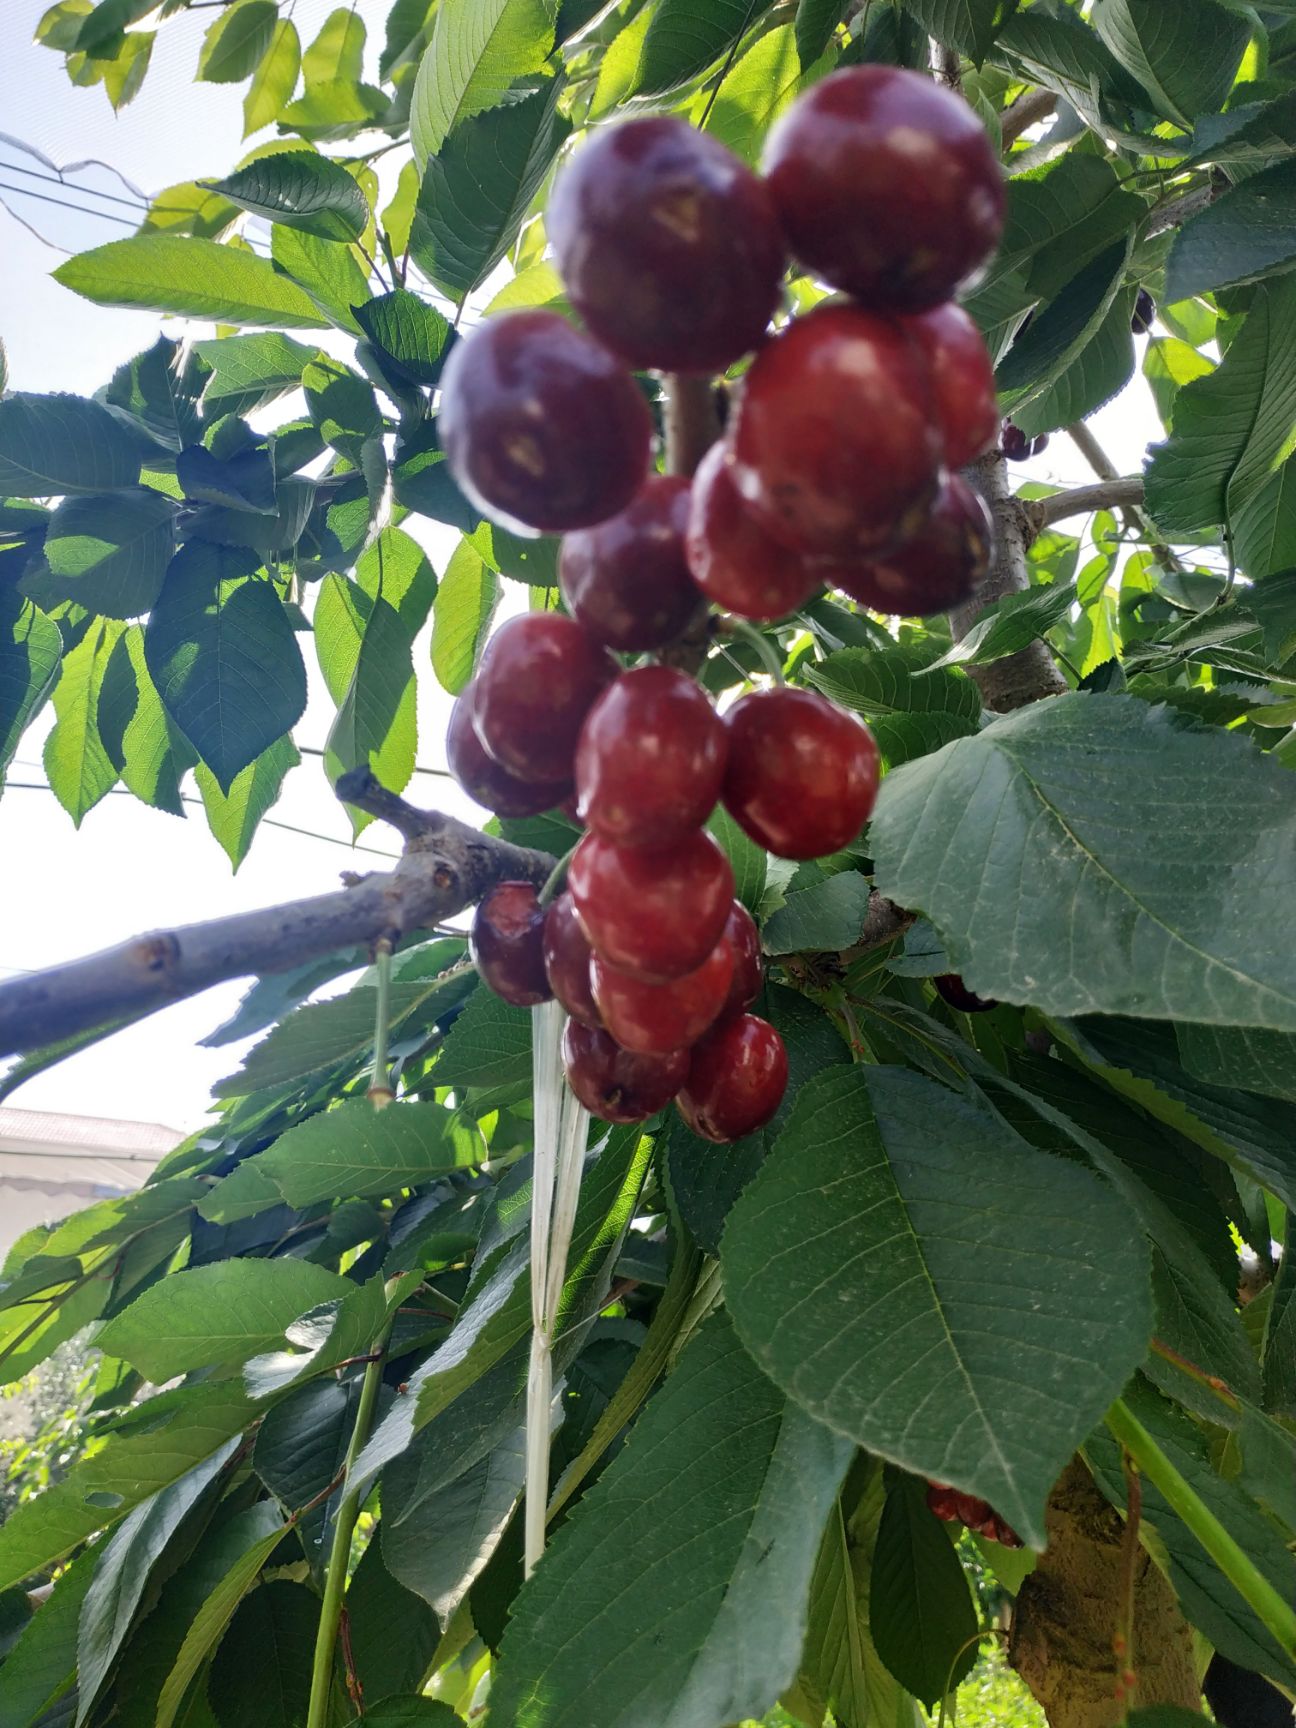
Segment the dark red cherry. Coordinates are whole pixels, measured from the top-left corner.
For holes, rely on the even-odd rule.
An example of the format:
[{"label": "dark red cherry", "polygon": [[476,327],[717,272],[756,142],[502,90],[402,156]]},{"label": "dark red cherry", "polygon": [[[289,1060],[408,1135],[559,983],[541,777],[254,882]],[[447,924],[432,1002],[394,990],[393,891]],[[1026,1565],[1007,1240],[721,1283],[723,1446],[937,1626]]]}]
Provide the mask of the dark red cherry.
[{"label": "dark red cherry", "polygon": [[961,307],[951,302],[903,320],[904,327],[923,351],[930,372],[934,405],[944,441],[946,466],[953,469],[962,468],[994,445],[1000,427],[992,360],[976,324]]},{"label": "dark red cherry", "polygon": [[754,1132],[774,1117],[786,1089],[788,1073],[787,1052],[780,1034],[769,1022],[748,1013],[723,1021],[694,1048],[687,1080],[676,1099],[682,1116],[693,1132],[714,1142],[731,1142]]},{"label": "dark red cherry", "polygon": [[1049,446],[1050,438],[1048,433],[1044,433],[1035,437],[1032,441],[1030,455],[1036,455],[1040,454]]},{"label": "dark red cherry", "polygon": [[934,1482],[929,1482],[926,1493],[926,1503],[930,1511],[939,1519],[949,1522],[961,1521],[958,1506],[959,1493],[950,1486]]},{"label": "dark red cherry", "polygon": [[753,918],[740,901],[733,901],[726,924],[724,937],[733,949],[735,962],[729,994],[721,1012],[724,1017],[745,1011],[758,998],[763,982],[763,972],[759,931]]},{"label": "dark red cherry", "polygon": [[604,128],[582,147],[559,176],[544,221],[570,301],[593,333],[634,369],[721,372],[761,340],[778,300],[785,263],[783,243],[765,184],[720,142],[679,119],[655,115]]},{"label": "dark red cherry", "polygon": [[993,538],[993,522],[981,497],[959,475],[949,475],[926,523],[912,537],[881,557],[851,569],[837,568],[832,578],[849,596],[878,611],[907,616],[920,616],[946,611],[971,597],[989,567]]},{"label": "dark red cherry", "polygon": [[796,320],[761,350],[749,370],[729,430],[733,480],[742,498],[773,536],[805,555],[849,555],[873,551],[916,528],[935,493],[943,450],[923,353],[896,321],[844,305],[825,305]]},{"label": "dark red cherry", "polygon": [[879,778],[879,755],[871,733],[862,722],[815,691],[782,687],[752,692],[738,700],[725,716],[731,743],[723,796],[726,809],[756,842],[782,858],[809,859],[837,851],[856,839],[872,811]]},{"label": "dark red cherry", "polygon": [[993,1000],[981,998],[969,989],[958,974],[937,975],[932,981],[941,998],[951,1007],[960,1012],[973,1013],[990,1011],[999,1005]]},{"label": "dark red cherry", "polygon": [[559,581],[567,608],[590,636],[615,650],[625,652],[658,648],[678,636],[702,602],[689,573],[683,544],[690,508],[690,484],[681,477],[652,475],[625,511],[592,528],[573,532],[563,539],[559,557]]},{"label": "dark red cherry", "polygon": [[987,1502],[978,1497],[960,1492],[955,1493],[955,1504],[960,1521],[973,1530],[978,1528],[991,1512]]},{"label": "dark red cherry", "polygon": [[442,377],[438,434],[454,477],[466,494],[492,519],[520,533],[561,532],[598,523],[624,509],[641,486],[648,468],[652,424],[647,405],[629,372],[599,344],[554,312],[527,309],[489,319],[453,348]]},{"label": "dark red cherry", "polygon": [[703,688],[683,671],[652,664],[619,675],[594,703],[581,730],[575,761],[579,817],[592,831],[619,845],[663,847],[703,825],[720,797],[727,751],[727,734]]},{"label": "dark red cherry", "polygon": [[592,1114],[608,1122],[624,1124],[643,1120],[661,1110],[679,1088],[689,1073],[689,1052],[683,1049],[660,1057],[624,1051],[607,1033],[569,1020],[564,1032],[562,1050],[567,1081],[573,1093]]},{"label": "dark red cherry", "polygon": [[593,955],[590,971],[591,987],[606,1029],[622,1048],[645,1054],[664,1054],[693,1045],[715,1022],[725,1008],[735,973],[735,954],[724,935],[699,969],[666,983],[649,983],[617,970],[598,954]]},{"label": "dark red cherry", "polygon": [[741,617],[763,621],[781,618],[801,607],[820,586],[820,579],[799,556],[774,539],[743,503],[734,483],[725,443],[717,442],[704,458],[694,478],[687,541],[688,564],[695,582],[710,601]]},{"label": "dark red cherry", "polygon": [[651,982],[664,982],[696,970],[705,961],[723,933],[734,889],[732,869],[723,851],[704,832],[694,832],[667,848],[620,848],[592,833],[580,841],[569,867],[568,883],[578,916],[593,947],[620,970]]},{"label": "dark red cherry", "polygon": [[570,778],[555,782],[537,782],[517,777],[487,753],[477,733],[474,720],[476,684],[474,680],[461,692],[452,707],[446,738],[447,765],[460,786],[474,801],[501,816],[518,818],[536,814],[561,804],[571,793],[572,782]]},{"label": "dark red cherry", "polygon": [[487,986],[497,995],[517,1007],[532,1007],[550,999],[552,992],[546,976],[543,951],[544,908],[540,906],[536,887],[526,882],[504,882],[492,889],[477,906],[470,932],[470,949],[473,961]]},{"label": "dark red cherry", "polygon": [[478,736],[488,752],[515,775],[534,780],[556,780],[571,773],[577,740],[587,712],[618,668],[609,653],[590,639],[575,621],[557,613],[529,613],[507,620],[489,640],[482,655],[475,680],[474,718]]},{"label": "dark red cherry", "polygon": [[1131,333],[1136,334],[1146,334],[1150,329],[1156,315],[1156,307],[1153,299],[1146,289],[1140,288],[1137,293],[1135,304],[1131,318]]},{"label": "dark red cherry", "polygon": [[599,1030],[603,1023],[592,994],[590,976],[591,947],[577,917],[570,893],[564,890],[550,905],[545,918],[542,947],[546,977],[553,995],[572,1018],[589,1027]]},{"label": "dark red cherry", "polygon": [[1010,420],[1004,420],[1000,444],[1003,455],[1009,460],[1020,461],[1029,458],[1033,451],[1032,440]]},{"label": "dark red cherry", "polygon": [[1022,1538],[997,1513],[990,1513],[991,1529],[982,1532],[1006,1548],[1019,1548],[1023,1546]]},{"label": "dark red cherry", "polygon": [[796,257],[810,272],[872,307],[919,311],[951,298],[987,259],[1002,235],[1005,195],[1001,168],[980,117],[961,97],[912,70],[864,64],[839,71],[817,82],[793,104],[769,135],[761,162],[785,235]]}]

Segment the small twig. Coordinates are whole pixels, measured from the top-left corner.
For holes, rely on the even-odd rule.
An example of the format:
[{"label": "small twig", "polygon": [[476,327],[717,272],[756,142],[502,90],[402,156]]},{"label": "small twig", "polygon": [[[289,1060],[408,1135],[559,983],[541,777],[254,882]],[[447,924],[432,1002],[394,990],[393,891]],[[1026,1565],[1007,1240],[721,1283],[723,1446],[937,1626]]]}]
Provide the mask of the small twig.
[{"label": "small twig", "polygon": [[1141,475],[1106,480],[1023,503],[1033,538],[1047,527],[1070,517],[1089,514],[1104,508],[1127,508],[1140,504],[1144,494],[1144,483]]},{"label": "small twig", "polygon": [[1126,1515],[1121,1544],[1120,1578],[1116,1629],[1113,1636],[1113,1651],[1116,1661],[1116,1698],[1127,1710],[1133,1706],[1137,1684],[1134,1641],[1136,1576],[1139,1551],[1142,1492],[1139,1472],[1127,1449],[1122,1447],[1122,1464],[1126,1488]]},{"label": "small twig", "polygon": [[382,936],[374,946],[374,957],[376,980],[375,1031],[372,1079],[366,1095],[375,1110],[384,1109],[394,1101],[395,1094],[390,1083],[388,1049],[390,1018],[391,965],[393,944],[389,936]]},{"label": "small twig", "polygon": [[1181,225],[1207,208],[1218,194],[1218,187],[1212,182],[1170,198],[1151,210],[1144,232],[1144,239],[1150,239],[1170,229]]},{"label": "small twig", "polygon": [[1043,89],[1033,89],[1023,93],[1000,116],[1001,136],[1005,152],[1033,125],[1046,118],[1056,109],[1058,98],[1054,91]]}]

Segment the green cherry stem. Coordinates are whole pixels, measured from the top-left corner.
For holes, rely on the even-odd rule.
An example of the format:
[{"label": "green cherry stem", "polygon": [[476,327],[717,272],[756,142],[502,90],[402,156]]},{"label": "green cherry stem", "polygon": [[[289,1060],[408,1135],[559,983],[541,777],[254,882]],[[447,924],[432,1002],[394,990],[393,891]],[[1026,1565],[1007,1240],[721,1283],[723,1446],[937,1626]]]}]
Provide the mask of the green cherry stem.
[{"label": "green cherry stem", "polygon": [[579,842],[576,842],[558,861],[549,875],[539,893],[538,899],[540,906],[547,906],[554,900],[564,884],[570,863]]},{"label": "green cherry stem", "polygon": [[772,643],[748,620],[729,613],[725,620],[725,628],[732,635],[746,642],[758,656],[765,670],[777,686],[782,686],[786,682],[781,659]]}]

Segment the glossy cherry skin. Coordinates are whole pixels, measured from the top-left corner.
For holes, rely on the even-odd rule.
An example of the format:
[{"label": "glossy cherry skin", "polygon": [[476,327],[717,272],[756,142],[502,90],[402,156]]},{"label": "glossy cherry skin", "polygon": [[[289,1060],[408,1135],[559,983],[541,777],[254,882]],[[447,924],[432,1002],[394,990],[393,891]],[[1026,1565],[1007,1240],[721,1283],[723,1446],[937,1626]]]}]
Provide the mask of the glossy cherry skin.
[{"label": "glossy cherry skin", "polygon": [[597,523],[626,508],[648,471],[652,424],[647,405],[629,372],[599,344],[555,313],[528,309],[491,318],[454,346],[442,376],[438,433],[455,481],[490,518],[521,534],[563,532]]},{"label": "glossy cherry skin", "polygon": [[544,908],[540,906],[536,887],[526,882],[503,882],[491,890],[477,906],[470,932],[470,954],[484,982],[495,994],[516,1007],[531,1007],[549,1000],[552,994],[545,971],[543,948]]},{"label": "glossy cherry skin", "polygon": [[775,1115],[786,1089],[788,1074],[787,1053],[779,1032],[768,1022],[749,1013],[724,1020],[693,1049],[687,1082],[679,1091],[677,1102],[682,1117],[693,1132],[709,1140],[722,1143],[733,1141],[755,1132]]},{"label": "glossy cherry skin", "polygon": [[617,676],[590,709],[580,735],[575,761],[579,817],[590,830],[619,845],[663,847],[703,825],[719,800],[727,753],[727,733],[700,684],[680,670],[651,664]]},{"label": "glossy cherry skin", "polygon": [[691,1046],[715,1023],[724,1010],[734,978],[736,955],[724,934],[699,969],[666,983],[648,983],[619,971],[595,953],[590,968],[591,989],[607,1030],[621,1047],[643,1054],[664,1054]]},{"label": "glossy cherry skin", "polygon": [[731,748],[723,795],[726,808],[749,836],[777,856],[805,860],[838,851],[856,839],[872,810],[879,778],[879,755],[872,735],[864,724],[817,692],[786,687],[753,692],[741,698],[726,714]]},{"label": "glossy cherry skin", "polygon": [[678,637],[702,602],[688,570],[684,546],[691,497],[690,483],[682,477],[652,475],[626,510],[593,528],[575,531],[564,538],[559,555],[559,583],[568,609],[592,638],[619,652],[654,649]]},{"label": "glossy cherry skin", "polygon": [[801,557],[777,541],[747,508],[736,487],[725,442],[717,442],[703,459],[694,478],[686,546],[688,565],[696,584],[710,601],[743,618],[764,621],[782,618],[802,606],[822,583]]},{"label": "glossy cherry skin", "polygon": [[514,818],[533,815],[561,804],[571,794],[572,780],[535,782],[518,777],[489,755],[478,737],[474,721],[476,681],[465,688],[453,704],[446,737],[446,759],[451,772],[460,786],[474,801],[501,816]]},{"label": "glossy cherry skin", "polygon": [[964,467],[994,445],[1000,426],[992,360],[977,326],[963,308],[952,302],[903,320],[903,327],[922,350],[927,362],[935,408],[944,441],[946,465],[953,470]]},{"label": "glossy cherry skin", "polygon": [[665,982],[696,970],[706,959],[723,933],[734,890],[733,874],[726,855],[706,833],[695,831],[668,848],[621,848],[591,833],[578,844],[569,868],[568,883],[579,919],[593,947],[619,970],[650,982]]},{"label": "glossy cherry skin", "polygon": [[880,612],[919,617],[948,610],[970,598],[989,568],[993,539],[993,524],[983,500],[960,476],[950,475],[926,523],[911,538],[886,555],[851,570],[836,569],[832,580],[854,599]]},{"label": "glossy cherry skin", "polygon": [[570,301],[593,334],[635,369],[720,372],[760,342],[778,300],[786,261],[782,239],[766,185],[720,142],[681,120],[657,115],[600,129],[558,177],[546,215],[546,228]]},{"label": "glossy cherry skin", "polygon": [[729,428],[732,478],[743,500],[774,537],[804,555],[849,555],[873,551],[916,528],[936,490],[943,449],[923,353],[896,321],[843,305],[826,305],[798,319],[762,349],[751,366]]},{"label": "glossy cherry skin", "polygon": [[659,1111],[677,1092],[689,1073],[689,1051],[680,1050],[664,1055],[644,1055],[622,1049],[606,1032],[587,1027],[571,1019],[563,1034],[562,1053],[568,1085],[581,1103],[595,1116],[612,1123],[625,1124],[643,1120]]},{"label": "glossy cherry skin", "polygon": [[939,996],[951,1007],[960,1012],[973,1013],[990,1011],[999,1005],[994,1000],[981,998],[967,987],[960,975],[951,973],[934,977],[933,982]]},{"label": "glossy cherry skin", "polygon": [[754,919],[740,901],[734,900],[725,927],[724,937],[734,952],[734,969],[729,993],[721,1013],[723,1018],[746,1011],[757,998],[763,985],[763,969],[759,931]]},{"label": "glossy cherry skin", "polygon": [[1031,439],[1009,419],[1003,423],[1000,447],[1004,456],[1010,460],[1020,461],[1029,458],[1033,452]]},{"label": "glossy cherry skin", "polygon": [[592,704],[616,672],[616,662],[571,619],[557,613],[529,613],[507,620],[489,640],[482,655],[475,680],[474,722],[485,749],[513,774],[529,779],[553,781],[570,774],[579,731]]},{"label": "glossy cherry skin", "polygon": [[792,252],[811,273],[872,307],[918,312],[946,300],[981,267],[1002,236],[1005,202],[1003,175],[986,130],[973,109],[959,96],[913,71],[876,64],[843,69],[821,80],[797,100],[769,134],[761,164]]},{"label": "glossy cherry skin", "polygon": [[547,982],[553,995],[573,1019],[590,1028],[601,1029],[603,1022],[593,997],[590,977],[591,947],[577,916],[570,892],[564,891],[549,906],[545,919],[542,942],[543,958]]}]

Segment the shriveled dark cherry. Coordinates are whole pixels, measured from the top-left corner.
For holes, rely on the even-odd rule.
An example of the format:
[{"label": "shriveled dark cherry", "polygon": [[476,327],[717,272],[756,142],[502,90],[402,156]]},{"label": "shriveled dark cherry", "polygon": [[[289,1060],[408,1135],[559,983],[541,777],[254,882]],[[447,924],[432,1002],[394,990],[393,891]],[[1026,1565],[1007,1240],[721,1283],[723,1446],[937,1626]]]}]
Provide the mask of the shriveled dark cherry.
[{"label": "shriveled dark cherry", "polygon": [[725,854],[707,834],[695,831],[668,848],[618,847],[592,833],[580,841],[569,866],[568,883],[579,919],[593,947],[618,969],[651,982],[664,982],[696,970],[706,959],[723,933],[734,891],[733,873]]},{"label": "shriveled dark cherry", "polygon": [[825,305],[796,320],[759,352],[749,371],[728,433],[734,482],[745,503],[775,538],[806,555],[853,555],[874,550],[917,527],[936,492],[943,451],[927,367],[920,350],[897,321],[845,305]]},{"label": "shriveled dark cherry", "polygon": [[593,333],[634,368],[720,372],[759,342],[778,301],[786,261],[783,243],[768,191],[762,181],[717,140],[678,119],[656,115],[602,129],[580,149],[558,179],[546,215],[546,228],[570,301]]},{"label": "shriveled dark cherry", "polygon": [[729,993],[721,1013],[723,1017],[743,1012],[757,999],[763,984],[763,971],[759,931],[753,918],[740,901],[734,901],[725,926],[724,938],[733,949],[735,963]]},{"label": "shriveled dark cherry", "polygon": [[922,616],[945,611],[969,598],[987,572],[992,549],[993,523],[983,500],[959,475],[949,475],[929,518],[915,534],[889,553],[853,569],[838,570],[833,578],[852,598],[878,611],[907,616]]},{"label": "shriveled dark cherry", "polygon": [[688,566],[697,585],[712,602],[744,618],[765,621],[781,618],[801,607],[821,585],[821,580],[802,558],[774,539],[745,505],[734,484],[725,443],[717,442],[704,458],[694,478],[687,539]]},{"label": "shriveled dark cherry", "polygon": [[489,319],[454,347],[442,377],[438,431],[451,470],[460,487],[492,519],[523,534],[566,531],[598,523],[626,508],[647,474],[652,425],[648,408],[630,373],[598,343],[555,313],[528,309]]},{"label": "shriveled dark cherry", "polygon": [[1001,238],[1006,197],[1001,168],[981,120],[962,98],[915,72],[879,64],[842,69],[812,86],[773,128],[761,163],[785,234],[795,255],[814,274],[869,306],[917,311],[946,301],[984,262]]},{"label": "shriveled dark cherry", "polygon": [[470,932],[470,953],[483,980],[495,994],[517,1007],[532,1007],[550,999],[552,992],[546,974],[543,950],[544,907],[540,906],[537,889],[528,882],[503,882],[491,890],[477,906]]},{"label": "shriveled dark cherry", "polygon": [[592,994],[590,976],[591,947],[578,918],[570,893],[564,890],[548,907],[543,930],[542,948],[546,978],[553,995],[573,1019],[590,1028],[599,1029],[603,1023]]},{"label": "shriveled dark cherry", "polygon": [[937,976],[932,981],[941,998],[951,1007],[958,1011],[966,1013],[976,1013],[990,1011],[999,1005],[994,1000],[981,998],[967,987],[960,975],[951,973]]},{"label": "shriveled dark cherry", "polygon": [[660,985],[642,981],[619,971],[596,953],[592,958],[590,972],[592,992],[607,1031],[623,1048],[645,1054],[664,1054],[693,1045],[714,1024],[724,1010],[734,978],[736,955],[724,935],[698,970]]},{"label": "shriveled dark cherry", "polygon": [[567,608],[590,636],[615,650],[625,652],[653,649],[671,641],[681,632],[701,603],[686,562],[684,543],[690,508],[690,484],[681,477],[652,475],[626,510],[593,528],[575,531],[564,538],[559,555],[559,581]]},{"label": "shriveled dark cherry", "polygon": [[999,427],[999,421],[993,365],[981,333],[969,315],[958,304],[948,303],[904,320],[904,327],[922,350],[928,365],[935,409],[942,432],[946,465],[952,469],[962,468],[994,445]]},{"label": "shriveled dark cherry", "polygon": [[453,704],[447,731],[446,746],[447,765],[460,786],[474,801],[501,816],[518,818],[536,814],[562,804],[572,793],[572,780],[568,778],[555,782],[526,780],[512,773],[487,753],[477,733],[474,720],[476,681],[465,688]]},{"label": "shriveled dark cherry", "polygon": [[530,613],[507,620],[486,644],[475,680],[474,719],[478,735],[486,750],[516,776],[537,780],[555,780],[571,771],[573,754],[586,713],[617,670],[615,660],[571,619],[556,613]]},{"label": "shriveled dark cherry", "polygon": [[694,1133],[719,1143],[734,1141],[754,1132],[774,1117],[786,1089],[788,1073],[786,1048],[776,1028],[756,1015],[744,1014],[723,1021],[693,1049],[687,1082],[680,1088],[677,1101],[682,1117]]},{"label": "shriveled dark cherry", "polygon": [[688,1077],[690,1061],[687,1049],[656,1056],[638,1054],[623,1049],[606,1033],[570,1020],[563,1034],[562,1053],[568,1085],[581,1103],[594,1115],[608,1122],[624,1124],[646,1119],[664,1107]]},{"label": "shriveled dark cherry", "polygon": [[659,664],[629,670],[616,678],[591,707],[580,734],[575,762],[579,817],[593,832],[619,845],[662,847],[704,824],[720,797],[727,752],[727,733],[702,687],[684,672]]},{"label": "shriveled dark cherry", "polygon": [[1156,314],[1155,301],[1145,288],[1139,288],[1131,319],[1131,330],[1133,334],[1146,334],[1150,329]]},{"label": "shriveled dark cherry", "polygon": [[1002,452],[1007,459],[1017,461],[1026,460],[1032,453],[1032,440],[1009,419],[1003,423],[1000,445]]},{"label": "shriveled dark cherry", "polygon": [[728,812],[756,842],[782,858],[809,859],[840,850],[857,837],[872,811],[879,778],[879,755],[871,733],[862,722],[816,692],[787,687],[753,692],[741,698],[725,715],[731,744],[723,798]]}]

